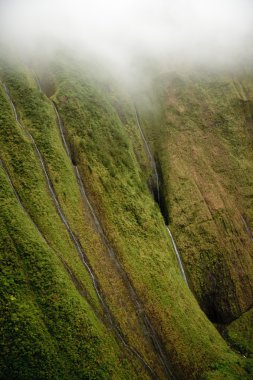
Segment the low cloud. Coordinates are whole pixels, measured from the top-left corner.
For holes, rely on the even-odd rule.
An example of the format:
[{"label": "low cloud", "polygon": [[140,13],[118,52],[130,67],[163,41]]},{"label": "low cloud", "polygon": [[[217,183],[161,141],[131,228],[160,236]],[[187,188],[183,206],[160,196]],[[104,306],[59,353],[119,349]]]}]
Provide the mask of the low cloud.
[{"label": "low cloud", "polygon": [[184,63],[223,66],[252,60],[253,14],[253,2],[249,0],[159,0],[60,0],[0,0],[0,35],[1,43],[26,56],[35,53],[45,55],[52,53],[57,48],[63,48],[84,56],[95,56],[102,64],[112,66],[117,72],[123,72],[135,67],[140,67],[146,62],[158,62],[163,65]]}]

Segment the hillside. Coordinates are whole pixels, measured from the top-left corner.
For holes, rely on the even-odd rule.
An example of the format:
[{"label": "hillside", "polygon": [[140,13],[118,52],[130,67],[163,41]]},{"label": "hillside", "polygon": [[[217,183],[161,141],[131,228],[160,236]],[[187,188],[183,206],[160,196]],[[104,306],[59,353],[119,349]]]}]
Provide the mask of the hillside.
[{"label": "hillside", "polygon": [[[110,79],[101,77],[67,59],[57,61],[47,66],[1,65],[0,108],[0,195],[1,282],[1,337],[0,378],[7,379],[150,379],[250,379],[252,375],[251,321],[253,275],[252,260],[252,181],[253,177],[252,128],[252,111],[253,81],[251,75],[191,76],[166,75],[156,79],[148,91],[133,97]],[[167,227],[168,223],[179,250],[189,285],[185,284]],[[157,187],[156,168],[159,175]]]}]

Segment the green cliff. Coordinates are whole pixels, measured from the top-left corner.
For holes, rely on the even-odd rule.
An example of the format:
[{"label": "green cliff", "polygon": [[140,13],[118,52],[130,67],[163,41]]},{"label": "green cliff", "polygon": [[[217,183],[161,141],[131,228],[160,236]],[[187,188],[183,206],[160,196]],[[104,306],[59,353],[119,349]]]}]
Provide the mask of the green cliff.
[{"label": "green cliff", "polygon": [[[0,188],[1,320],[0,379],[150,379],[250,379],[253,373],[250,347],[253,274],[252,265],[252,206],[253,194],[252,111],[253,81],[250,75],[167,75],[158,77],[145,93],[140,92],[132,96],[110,79],[94,75],[87,69],[67,60],[63,63],[55,62],[45,67],[34,65],[33,70],[24,64],[1,66],[0,107]],[[166,225],[170,226],[181,255],[190,288],[184,282]],[[154,169],[145,144],[144,136],[154,158],[159,176],[159,198],[154,179]]]}]

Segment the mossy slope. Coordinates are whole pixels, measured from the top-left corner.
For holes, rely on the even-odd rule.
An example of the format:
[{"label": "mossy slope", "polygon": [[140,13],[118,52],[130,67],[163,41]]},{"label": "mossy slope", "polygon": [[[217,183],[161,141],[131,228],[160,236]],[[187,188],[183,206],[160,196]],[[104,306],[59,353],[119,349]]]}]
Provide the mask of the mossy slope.
[{"label": "mossy slope", "polygon": [[[141,145],[141,138],[138,131],[138,142],[130,140],[136,123],[131,103],[126,101],[119,116],[119,107],[115,107],[115,99],[106,85],[102,86],[94,80],[80,75],[79,71],[63,69],[59,66],[54,69],[54,76],[57,90],[54,98],[57,104],[65,126],[76,164],[79,166],[90,198],[117,253],[119,258],[136,290],[167,351],[172,364],[179,376],[197,377],[213,363],[223,358],[228,364],[237,360],[201,311],[194,298],[183,282],[171,244],[159,209],[150,195],[145,178],[135,155],[136,147]],[[241,374],[247,376],[242,370]],[[191,357],[194,351],[195,357]]]},{"label": "mossy slope", "polygon": [[[141,374],[145,379],[147,375],[138,359],[135,364],[135,357],[116,343],[112,333],[101,319],[105,318],[91,280],[77,253],[73,244],[57,213],[47,188],[45,179],[32,144],[15,120],[10,103],[1,86],[0,92],[1,112],[1,158],[6,165],[10,178],[26,211],[19,218],[18,206],[23,211],[16,198],[16,208],[12,211],[12,204],[8,200],[9,193],[4,190],[1,196],[5,209],[1,205],[1,237],[7,241],[7,231],[10,235],[9,240],[15,239],[19,242],[17,252],[15,243],[12,252],[4,242],[0,247],[4,257],[2,265],[4,271],[3,282],[12,285],[17,281],[17,292],[19,288],[18,276],[24,276],[24,282],[28,287],[21,296],[21,308],[10,310],[3,297],[3,304],[1,344],[3,345],[1,366],[4,372],[1,378],[8,378],[8,371],[13,378],[70,378],[108,378],[112,377],[131,378]],[[47,308],[42,306],[38,313],[36,299],[33,293],[37,291],[37,284],[29,281],[34,277],[39,279],[41,290],[45,293],[56,309],[48,307],[51,316],[47,316]],[[33,338],[28,334],[27,339],[18,325],[16,334],[12,334],[12,330],[7,327],[10,322],[15,330],[15,321],[27,319],[32,321],[28,327],[32,331],[39,325],[41,339]],[[28,273],[22,274],[16,264],[8,261],[8,257],[23,264],[25,254],[28,255],[27,261],[31,262]],[[77,185],[70,177],[63,176],[68,182],[68,191],[72,196]],[[40,322],[39,315],[41,319],[48,318],[54,326],[50,337],[47,325]],[[26,84],[21,85],[16,78],[11,79],[22,92],[23,97],[26,92]],[[45,107],[50,110],[50,106],[42,102],[37,108],[37,114],[42,115]],[[40,264],[41,259],[43,263],[44,256],[50,258],[47,268]],[[63,158],[59,170],[63,171],[66,165]],[[50,340],[57,342],[51,353]],[[43,302],[44,294],[40,293],[35,296]],[[70,354],[61,357],[61,350]],[[44,278],[48,275],[47,271],[51,275],[47,282]],[[13,359],[21,354],[20,361]],[[63,149],[59,143],[59,151],[63,153]],[[75,202],[81,201],[76,195]],[[68,295],[67,288],[73,289]],[[66,316],[60,314],[62,308]],[[105,371],[100,370],[100,362]],[[20,349],[24,354],[27,350],[27,355],[19,353]],[[3,296],[7,292],[3,287]],[[56,260],[58,267],[53,267]],[[33,351],[38,353],[33,358]],[[76,204],[76,212],[80,208]],[[57,289],[53,284],[57,281]],[[31,104],[30,112],[34,111]],[[37,124],[43,127],[43,122]],[[62,338],[62,348],[59,344]],[[39,99],[42,95],[37,92]],[[53,124],[55,122],[52,111]],[[49,119],[44,117],[44,122]],[[80,326],[77,325],[80,318]],[[63,276],[64,282],[60,281]]]},{"label": "mossy slope", "polygon": [[[183,281],[159,207],[154,201],[147,185],[150,170],[140,134],[136,126],[133,105],[127,97],[105,82],[95,80],[71,62],[71,66],[55,64],[49,67],[39,76],[46,92],[56,103],[66,131],[66,138],[71,149],[72,163],[66,154],[60,136],[52,104],[36,86],[33,72],[23,67],[2,70],[2,76],[8,87],[22,122],[32,135],[43,156],[55,193],[72,229],[82,245],[98,279],[104,296],[116,321],[128,343],[140,352],[161,378],[166,377],[164,369],[141,324],[127,288],[110,260],[87,207],[84,203],[74,173],[73,165],[78,166],[86,191],[104,230],[160,339],[168,362],[177,379],[217,378],[245,379],[249,378],[246,361],[231,350],[201,310],[194,297]],[[23,307],[16,312],[3,312],[4,324],[3,334],[8,338],[14,336],[14,346],[21,342],[20,349],[30,352],[30,344],[38,353],[36,357],[29,355],[15,369],[16,378],[32,378],[37,370],[41,378],[87,378],[144,379],[149,376],[139,361],[116,342],[112,332],[109,327],[90,278],[84,267],[51,199],[41,167],[32,144],[16,123],[7,97],[1,88],[1,157],[4,161],[16,190],[27,213],[20,207],[3,170],[1,172],[3,187],[2,201],[5,206],[1,219],[2,224],[1,237],[6,237],[6,229],[14,242],[13,255],[24,272],[25,283],[18,281],[21,270],[15,271],[16,265],[4,265],[7,271],[5,283],[17,282],[17,292],[23,291],[21,298],[30,308]],[[32,318],[30,331],[40,331],[42,339],[24,338],[18,329],[16,337],[8,327],[14,313],[22,320]],[[13,360],[9,353],[8,344],[3,340],[3,347],[7,347],[3,357],[4,377],[19,352],[14,351]],[[66,269],[66,265],[76,277],[74,282]],[[18,297],[11,293],[9,304]],[[38,227],[45,239],[38,233],[31,219]],[[6,243],[1,249],[4,255]],[[27,376],[23,376],[22,371],[27,371]],[[67,337],[61,338],[65,330]],[[41,265],[48,259],[47,266]]]},{"label": "mossy slope", "polygon": [[4,379],[44,379],[48,378],[59,379],[108,379],[112,377],[116,379],[135,376],[132,368],[128,366],[127,361],[120,360],[121,352],[113,337],[96,316],[84,298],[77,292],[61,262],[44,240],[18,202],[1,165],[0,174],[1,232],[0,236],[1,258],[1,338],[0,377]]},{"label": "mossy slope", "polygon": [[253,108],[252,93],[252,76],[246,74],[239,76],[203,73],[198,75],[171,75],[158,80],[158,96],[160,104],[161,117],[155,128],[149,127],[147,131],[153,141],[164,182],[163,191],[172,229],[179,247],[195,293],[203,308],[214,322],[227,322],[235,318],[252,306],[253,265],[252,260],[252,205],[253,152],[252,147],[252,112]]}]

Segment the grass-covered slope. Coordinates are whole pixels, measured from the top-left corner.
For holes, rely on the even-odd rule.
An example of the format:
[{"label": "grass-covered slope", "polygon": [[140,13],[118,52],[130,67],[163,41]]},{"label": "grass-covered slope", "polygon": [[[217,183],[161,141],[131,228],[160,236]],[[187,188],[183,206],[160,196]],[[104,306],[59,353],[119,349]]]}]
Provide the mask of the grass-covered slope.
[{"label": "grass-covered slope", "polygon": [[[55,64],[37,72],[42,89],[37,86],[34,73],[23,66],[2,68],[1,77],[9,90],[9,94],[0,85],[0,158],[4,164],[0,169],[1,211],[0,252],[4,258],[2,269],[4,274],[1,342],[3,348],[1,358],[2,378],[30,378],[145,379],[152,376],[156,378],[197,379],[250,379],[249,361],[233,352],[207,318],[183,280],[162,215],[149,190],[148,180],[152,171],[136,121],[132,101],[112,84],[93,78],[72,62],[70,66]],[[97,294],[92,276],[83,263],[73,235],[81,247],[96,279],[101,297],[108,306],[109,316]],[[64,147],[52,101],[57,104],[71,158]],[[84,197],[75,173],[79,169],[88,199]],[[48,176],[57,201],[53,199],[45,172]],[[11,104],[12,99],[21,125],[16,120]],[[195,272],[187,268],[193,285]],[[171,173],[163,171],[164,179],[170,178]],[[36,146],[45,164],[44,170]],[[161,143],[161,166],[164,147]],[[95,221],[91,206],[100,224]],[[199,273],[204,278],[201,267]]]},{"label": "grass-covered slope", "polygon": [[[64,149],[56,121],[56,116],[52,105],[45,95],[38,89],[32,73],[25,70],[7,70],[3,71],[3,77],[13,99],[23,125],[32,135],[43,157],[49,176],[62,209],[74,233],[78,238],[98,279],[98,284],[118,327],[129,346],[140,352],[143,357],[157,372],[161,372],[161,367],[150,341],[143,331],[143,327],[138,317],[138,311],[134,306],[127,288],[98,235],[87,206],[83,201],[73,167]],[[96,307],[100,308],[91,279],[84,267],[72,243],[69,239],[68,232],[61,221],[49,196],[48,190],[45,186],[45,180],[41,179],[44,188],[42,204],[41,215],[38,215],[35,204],[33,205],[30,199],[38,189],[31,191],[30,186],[26,186],[26,191],[31,193],[30,197],[22,195],[23,188],[20,184],[20,195],[46,237],[55,248],[65,255],[64,259],[70,269],[75,275],[76,279],[86,291],[86,295]],[[21,178],[30,184],[30,177],[41,175],[41,169],[39,163],[34,162],[37,166],[36,173],[30,172]],[[31,164],[26,159],[26,155],[22,158],[17,150],[18,155],[23,165]],[[48,202],[51,206],[52,220],[50,217],[49,210],[45,211]],[[21,180],[19,175],[16,173],[12,175],[17,181]],[[140,373],[145,377],[145,372],[141,364]],[[4,151],[8,150],[8,144],[5,144]],[[6,157],[6,162],[11,162],[10,157]],[[20,131],[20,127],[16,125],[17,130]],[[52,229],[56,223],[55,231]],[[59,236],[61,230],[63,236]]]},{"label": "grass-covered slope", "polygon": [[[21,206],[17,204],[14,209],[8,198],[10,194],[4,187],[4,179],[1,178],[2,193],[1,198],[1,236],[4,240],[1,245],[3,281],[9,288],[1,287],[2,293],[1,349],[1,378],[61,378],[119,378],[130,378],[141,375],[145,378],[147,376],[142,364],[124,349],[122,345],[118,346],[107,321],[107,328],[97,317],[106,319],[102,312],[100,303],[95,291],[92,281],[56,211],[54,204],[50,196],[40,164],[31,142],[16,121],[8,98],[1,86],[0,90],[1,118],[1,157],[19,198],[26,211],[25,216]],[[37,107],[36,115],[44,115],[40,120],[47,121],[44,109],[51,110],[48,104],[42,102]],[[17,85],[24,98],[32,91],[23,83],[21,87],[17,79],[12,78],[12,83]],[[76,184],[71,179],[71,170],[70,175],[64,178],[70,188],[69,193],[73,195]],[[16,291],[21,292],[17,309],[9,307],[10,301],[16,297]],[[23,331],[26,319],[31,321],[27,326],[32,335]],[[25,259],[29,265],[29,272],[20,272],[25,264]],[[64,169],[64,157],[59,166],[59,171]],[[32,337],[39,325],[40,335]],[[47,257],[49,261],[46,267],[42,264]],[[48,319],[47,323],[41,323],[39,318]],[[20,275],[24,284],[24,292],[19,279]],[[93,244],[92,249],[99,249],[99,245]],[[52,127],[55,122],[52,111]],[[51,348],[51,339],[56,345]],[[58,149],[64,153],[60,143]],[[76,206],[75,210],[77,214],[80,208]],[[48,323],[52,328],[48,333]],[[41,304],[38,312],[37,302]],[[33,111],[32,103],[29,111]],[[66,351],[66,356],[60,353]],[[6,84],[9,79],[5,76]],[[37,95],[41,100],[41,93]],[[40,127],[46,125],[41,122]],[[47,310],[46,300],[49,304]],[[35,95],[32,101],[36,101]],[[100,368],[106,368],[103,372]],[[132,364],[128,367],[131,359]],[[45,238],[47,245],[45,249]]]},{"label": "grass-covered slope", "polygon": [[134,372],[128,364],[120,359],[121,352],[113,337],[96,316],[87,302],[76,290],[62,264],[60,260],[38,232],[34,225],[19,203],[11,186],[5,171],[0,165],[0,206],[1,210],[0,229],[1,275],[1,299],[0,326],[1,336],[0,375],[1,379],[91,379],[130,378],[135,377]]}]

